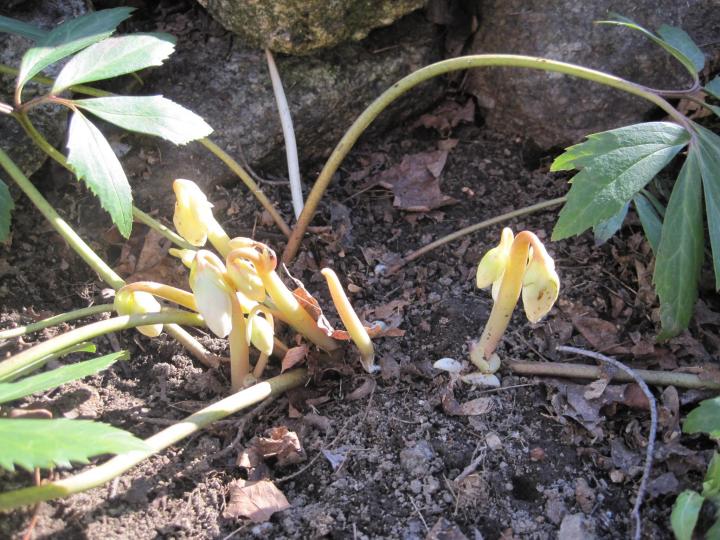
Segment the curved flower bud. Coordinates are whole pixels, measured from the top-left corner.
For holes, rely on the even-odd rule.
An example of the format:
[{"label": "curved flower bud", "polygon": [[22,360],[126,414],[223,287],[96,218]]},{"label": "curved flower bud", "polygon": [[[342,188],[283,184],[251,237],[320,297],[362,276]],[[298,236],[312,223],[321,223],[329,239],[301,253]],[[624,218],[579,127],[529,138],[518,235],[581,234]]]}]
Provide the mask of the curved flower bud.
[{"label": "curved flower bud", "polygon": [[[504,228],[501,234],[501,238],[500,242],[496,247],[491,249],[484,255],[479,264],[476,275],[476,284],[478,288],[484,288],[492,284],[494,285],[493,290],[498,289],[508,261],[509,259],[510,251],[514,238],[513,231],[509,228]],[[495,292],[493,296],[495,299]]]},{"label": "curved flower bud", "polygon": [[268,356],[272,354],[274,343],[274,331],[272,321],[261,316],[256,312],[249,314],[247,328],[249,340],[252,345],[262,353]]},{"label": "curved flower bud", "polygon": [[524,275],[523,282],[522,296],[524,309],[529,322],[535,323],[542,319],[550,310],[557,299],[559,292],[559,276],[555,270],[554,263],[542,244],[533,246],[533,255]]},{"label": "curved flower bud", "polygon": [[170,255],[180,259],[184,266],[191,269],[197,252],[196,250],[187,249],[171,248],[168,250]]},{"label": "curved flower bud", "polygon": [[189,283],[194,295],[199,312],[203,317],[209,329],[219,337],[224,338],[232,331],[232,297],[235,293],[225,281],[225,267],[217,256],[206,250],[199,250],[195,258],[195,262],[191,270]]},{"label": "curved flower bud", "polygon": [[205,195],[193,181],[182,179],[176,179],[173,184],[176,200],[173,222],[178,233],[193,246],[203,247],[207,241],[208,235],[208,228],[214,221],[211,204]]},{"label": "curved flower bud", "polygon": [[227,262],[227,275],[236,290],[244,294],[247,298],[260,303],[264,302],[266,295],[265,287],[253,264],[248,261],[237,258],[230,258]]},{"label": "curved flower bud", "polygon": [[[146,292],[126,290],[121,289],[115,294],[114,305],[115,311],[120,315],[142,314],[149,313],[156,313],[161,311],[161,305],[152,294]],[[156,337],[160,335],[163,329],[163,324],[155,324],[153,325],[139,326],[136,330],[149,337]]]}]

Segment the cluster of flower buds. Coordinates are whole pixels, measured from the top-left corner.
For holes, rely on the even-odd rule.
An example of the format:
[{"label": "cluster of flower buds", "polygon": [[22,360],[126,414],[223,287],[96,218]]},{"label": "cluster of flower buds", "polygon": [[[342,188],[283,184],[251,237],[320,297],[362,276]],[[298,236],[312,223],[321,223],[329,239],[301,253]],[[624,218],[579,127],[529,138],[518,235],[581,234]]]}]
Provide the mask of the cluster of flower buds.
[{"label": "cluster of flower buds", "polygon": [[508,325],[514,308],[522,294],[524,310],[529,321],[535,323],[542,319],[550,310],[558,297],[559,289],[559,280],[553,260],[538,237],[529,231],[523,231],[515,237],[509,227],[502,230],[500,243],[485,254],[478,265],[476,283],[479,288],[484,288],[492,285],[493,309],[479,341],[471,346],[470,359],[482,371],[490,374],[499,368],[499,358],[494,352]]},{"label": "cluster of flower buds", "polygon": [[[161,307],[153,295],[169,300],[201,314],[208,328],[219,338],[229,338],[232,386],[235,391],[258,379],[274,349],[276,320],[286,323],[328,353],[340,345],[313,317],[276,273],[277,257],[273,250],[264,244],[248,238],[229,238],[212,213],[212,206],[205,195],[193,181],[179,179],[174,182],[173,188],[177,198],[173,220],[179,234],[190,244],[201,249],[170,249],[171,254],[178,257],[190,269],[189,284],[192,293],[157,283],[145,282],[133,283],[120,290],[116,297],[116,309],[123,314],[159,311]],[[369,336],[351,306],[334,272],[324,269],[333,300],[352,340],[359,346],[364,367],[369,371],[373,369],[374,351]],[[250,344],[261,353],[254,370],[250,374],[249,349]],[[161,325],[139,328],[148,335],[157,335],[163,330]],[[220,256],[204,248],[208,240]]]}]

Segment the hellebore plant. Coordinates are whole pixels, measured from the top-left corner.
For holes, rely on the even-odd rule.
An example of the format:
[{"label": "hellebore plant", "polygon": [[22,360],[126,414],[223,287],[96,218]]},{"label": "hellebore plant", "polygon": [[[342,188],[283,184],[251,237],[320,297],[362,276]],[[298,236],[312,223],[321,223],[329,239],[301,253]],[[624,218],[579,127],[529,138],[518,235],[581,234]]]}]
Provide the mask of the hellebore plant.
[{"label": "hellebore plant", "polygon": [[495,351],[503,334],[508,326],[514,309],[521,295],[526,316],[530,322],[535,323],[541,320],[550,310],[557,299],[559,292],[559,278],[555,270],[554,262],[537,236],[529,231],[522,231],[516,237],[509,228],[503,228],[500,243],[485,254],[478,265],[476,283],[478,288],[492,287],[492,295],[494,302],[490,316],[478,341],[472,344],[470,351],[470,360],[484,373],[494,373],[500,366],[500,360]]}]

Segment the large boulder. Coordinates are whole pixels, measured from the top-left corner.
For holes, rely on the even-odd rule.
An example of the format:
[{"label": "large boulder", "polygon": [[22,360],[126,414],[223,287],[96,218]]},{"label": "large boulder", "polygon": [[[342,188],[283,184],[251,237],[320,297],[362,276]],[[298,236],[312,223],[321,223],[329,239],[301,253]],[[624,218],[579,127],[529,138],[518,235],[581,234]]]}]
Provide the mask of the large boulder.
[{"label": "large boulder", "polygon": [[248,45],[288,54],[306,54],[310,52],[331,47],[349,41],[357,41],[366,37],[370,31],[376,28],[389,25],[403,16],[423,6],[425,0],[242,0],[198,0],[224,27],[238,35]]},{"label": "large boulder", "polygon": [[[681,2],[670,0],[638,0],[630,4],[621,0],[602,0],[591,2],[580,0],[481,0],[475,0],[481,15],[480,27],[474,38],[469,53],[512,53],[546,57],[602,70],[645,85],[660,88],[683,88],[689,86],[689,78],[676,61],[660,48],[636,32],[623,28],[594,24],[593,21],[607,18],[609,12],[616,12],[631,18],[647,28],[654,29],[663,24],[682,26],[706,52],[708,59],[716,59],[720,46],[720,11],[716,0],[688,0]],[[640,121],[655,108],[652,104],[623,92],[558,74],[513,68],[491,69],[476,69],[470,74],[467,89],[477,97],[490,127],[509,134],[524,133],[543,148],[577,142],[586,134]]]},{"label": "large boulder", "polygon": [[[0,114],[0,145],[26,175],[30,176],[37,171],[48,156],[31,141],[17,121],[5,115]],[[28,22],[44,29],[51,29],[65,20],[85,14],[87,9],[84,0],[70,0],[66,2],[44,2],[36,3],[20,2],[11,13],[3,12],[0,8],[0,14]],[[30,117],[36,128],[56,147],[61,144],[65,132],[67,113],[67,108],[56,106],[44,106],[30,112]],[[0,63],[18,69],[23,53],[33,45],[29,39],[16,35],[0,33]],[[0,73],[0,101],[11,104],[15,82],[15,76]],[[27,85],[23,95],[25,101],[49,89],[45,86],[37,86],[31,83]],[[44,71],[52,76],[60,70],[59,66],[51,66]]]}]

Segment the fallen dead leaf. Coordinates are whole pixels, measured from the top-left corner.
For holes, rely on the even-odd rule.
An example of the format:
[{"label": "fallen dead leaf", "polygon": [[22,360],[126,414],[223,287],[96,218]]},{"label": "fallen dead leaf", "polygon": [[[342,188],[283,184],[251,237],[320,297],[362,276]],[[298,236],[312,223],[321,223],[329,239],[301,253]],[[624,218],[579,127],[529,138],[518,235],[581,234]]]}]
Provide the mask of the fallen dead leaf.
[{"label": "fallen dead leaf", "polygon": [[263,436],[254,438],[249,445],[264,459],[273,458],[277,458],[277,465],[281,467],[302,462],[307,459],[301,443],[297,434],[284,426],[280,426],[269,429]]},{"label": "fallen dead leaf", "polygon": [[346,395],[345,400],[348,401],[353,401],[361,399],[371,394],[374,390],[376,386],[376,383],[374,379],[370,377],[362,377],[363,383],[353,391]]},{"label": "fallen dead leaf", "polygon": [[282,511],[290,507],[289,503],[283,493],[269,480],[249,481],[239,479],[231,482],[228,487],[229,501],[223,513],[224,518],[235,518],[246,517],[256,523],[262,523],[268,521],[274,513]]},{"label": "fallen dead leaf", "polygon": [[623,354],[627,352],[627,348],[623,347],[618,344],[618,329],[614,323],[595,317],[573,317],[572,320],[574,326],[590,344],[596,351],[615,354]]},{"label": "fallen dead leaf", "polygon": [[282,360],[281,366],[281,372],[284,372],[289,369],[302,362],[304,362],[307,357],[309,350],[308,345],[302,343],[302,345],[288,349]]},{"label": "fallen dead leaf", "polygon": [[446,101],[442,103],[430,113],[423,114],[413,125],[412,128],[420,126],[430,129],[434,129],[443,137],[449,136],[453,128],[457,126],[460,122],[473,123],[475,116],[475,104],[473,99],[468,99],[464,105],[454,101]]}]

